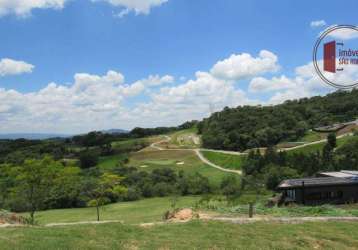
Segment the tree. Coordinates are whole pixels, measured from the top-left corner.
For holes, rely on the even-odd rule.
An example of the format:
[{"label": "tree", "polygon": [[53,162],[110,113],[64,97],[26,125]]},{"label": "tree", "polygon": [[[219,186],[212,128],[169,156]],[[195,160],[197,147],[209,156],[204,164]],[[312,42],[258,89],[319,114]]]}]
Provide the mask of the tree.
[{"label": "tree", "polygon": [[93,180],[88,186],[87,195],[89,196],[90,200],[87,205],[91,206],[96,207],[97,217],[97,221],[101,220],[100,219],[100,207],[110,202],[110,198],[117,198],[121,195],[127,192],[127,190],[121,183],[122,177],[117,175],[108,173],[104,173],[98,180]]},{"label": "tree", "polygon": [[332,170],[334,165],[334,150],[336,147],[337,146],[336,135],[335,133],[330,133],[327,137],[327,142],[322,151],[322,164],[323,164],[322,168],[328,170]]},{"label": "tree", "polygon": [[296,170],[291,168],[278,166],[279,165],[269,164],[265,169],[265,183],[267,188],[271,190],[275,190],[277,186],[278,186],[280,182],[286,179],[296,178],[300,177]]},{"label": "tree", "polygon": [[42,208],[49,193],[51,185],[56,176],[56,173],[61,166],[59,163],[54,161],[50,158],[47,157],[41,160],[26,160],[23,165],[17,167],[18,172],[16,178],[16,184],[12,191],[13,196],[17,199],[22,200],[24,206],[26,210],[30,212],[30,222],[32,225],[35,221],[35,212]]},{"label": "tree", "polygon": [[14,169],[12,165],[8,164],[2,164],[4,165],[0,165],[0,209],[3,208],[7,209],[6,208],[6,204],[8,201],[9,192],[12,186],[13,188],[14,184],[14,179],[11,172]]},{"label": "tree", "polygon": [[333,148],[336,148],[337,144],[336,134],[334,133],[330,133],[327,137],[327,142],[333,150]]},{"label": "tree", "polygon": [[237,177],[230,175],[232,176],[228,176],[223,179],[220,185],[221,190],[223,195],[225,195],[228,201],[233,199],[239,196],[241,188],[240,181]]},{"label": "tree", "polygon": [[82,169],[85,169],[93,167],[98,164],[98,156],[96,152],[92,152],[87,150],[81,153],[79,158],[80,160],[80,165]]},{"label": "tree", "polygon": [[77,167],[67,166],[63,167],[57,171],[56,177],[53,181],[47,198],[46,196],[46,208],[67,208],[74,207],[78,206],[80,199],[79,199],[81,191],[82,181],[80,174],[81,173],[81,169]]},{"label": "tree", "polygon": [[338,159],[337,168],[340,169],[344,168],[345,169],[358,170],[358,149],[357,151],[358,145],[358,136],[354,136],[340,147],[336,150],[337,157]]}]

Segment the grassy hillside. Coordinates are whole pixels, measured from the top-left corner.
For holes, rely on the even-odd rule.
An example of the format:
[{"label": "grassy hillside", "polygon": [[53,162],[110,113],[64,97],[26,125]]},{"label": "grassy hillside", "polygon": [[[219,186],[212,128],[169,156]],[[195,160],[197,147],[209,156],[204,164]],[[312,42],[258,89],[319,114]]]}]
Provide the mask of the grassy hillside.
[{"label": "grassy hillside", "polygon": [[202,154],[211,162],[217,165],[221,166],[225,168],[230,169],[240,170],[242,166],[244,160],[244,156],[238,155],[233,155],[215,152],[208,151],[202,150]]},{"label": "grassy hillside", "polygon": [[323,139],[327,139],[326,138],[328,134],[326,133],[321,133],[313,131],[308,131],[303,137],[298,139],[298,141],[307,142],[311,142],[318,141]]},{"label": "grassy hillside", "polygon": [[[308,145],[304,147],[288,151],[290,154],[295,153],[302,153],[306,154],[310,153],[314,153],[318,151],[321,151],[326,143],[327,142],[321,142],[323,143],[311,144],[313,145]],[[339,147],[343,145],[345,143],[349,141],[349,140],[353,138],[351,136],[347,136],[337,139],[337,146]]]},{"label": "grassy hillside", "polygon": [[181,150],[179,151],[171,150],[169,151],[144,151],[132,154],[128,165],[137,167],[143,170],[147,170],[149,171],[158,168],[169,167],[174,169],[178,171],[182,170],[188,173],[193,173],[197,172],[209,178],[210,181],[215,184],[218,184],[225,176],[230,175],[230,173],[226,173],[207,165],[200,161],[195,152],[189,150],[187,151]]},{"label": "grassy hillside", "polygon": [[[305,98],[298,100],[288,101],[278,105],[270,106],[243,106],[235,108],[226,108],[220,112],[213,113],[210,117],[205,119],[198,124],[198,129],[202,137],[203,147],[207,148],[232,150],[241,151],[252,148],[265,147],[282,142],[293,141],[298,141],[311,129],[336,123],[346,122],[355,120],[358,114],[358,90],[350,91],[339,91],[320,97]],[[314,140],[316,135],[310,134],[304,140]]]},{"label": "grassy hillside", "polygon": [[100,157],[99,160],[97,167],[101,169],[102,170],[107,171],[113,169],[117,165],[119,161],[124,160],[127,156],[124,154],[120,154],[118,155],[114,155],[110,156]]},{"label": "grassy hillside", "polygon": [[[131,202],[121,202],[104,206],[101,212],[101,220],[120,220],[128,224],[161,221],[164,213],[170,209],[171,201],[171,197],[167,197],[163,198],[154,198]],[[51,223],[74,222],[85,221],[96,221],[96,209],[89,207],[87,208],[61,209],[50,210],[38,212],[36,215],[37,221],[40,225]],[[179,197],[177,205],[179,207],[192,207],[200,197],[190,196],[185,197]],[[26,213],[22,215],[26,215]]]},{"label": "grassy hillside", "polygon": [[327,222],[294,224],[259,223],[239,225],[220,222],[212,222],[194,221],[186,224],[171,224],[149,227],[143,227],[114,224],[67,226],[52,228],[14,228],[0,229],[0,244],[3,249],[24,249],[29,250],[54,249],[107,249],[246,249],[356,249],[358,245],[358,223]]}]

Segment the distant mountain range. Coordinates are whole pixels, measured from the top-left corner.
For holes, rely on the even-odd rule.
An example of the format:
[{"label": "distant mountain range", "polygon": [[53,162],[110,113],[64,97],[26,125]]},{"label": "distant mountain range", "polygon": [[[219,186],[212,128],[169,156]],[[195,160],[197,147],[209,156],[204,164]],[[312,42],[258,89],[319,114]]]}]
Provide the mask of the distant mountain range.
[{"label": "distant mountain range", "polygon": [[11,133],[9,134],[0,134],[0,139],[8,139],[13,140],[18,139],[22,139],[41,140],[53,138],[67,138],[72,136],[73,135],[59,134],[54,134],[36,133]]},{"label": "distant mountain range", "polygon": [[[10,133],[8,134],[0,134],[0,139],[8,139],[13,140],[18,139],[22,139],[41,140],[53,138],[68,138],[73,136],[74,135],[66,134],[58,134],[52,133],[54,134],[48,133]],[[128,133],[129,131],[121,129],[108,129],[110,130],[105,130],[101,131],[102,133],[113,134],[119,134]]]},{"label": "distant mountain range", "polygon": [[112,134],[121,134],[128,133],[129,131],[121,129],[110,129],[108,130],[104,130],[100,131],[103,133]]}]

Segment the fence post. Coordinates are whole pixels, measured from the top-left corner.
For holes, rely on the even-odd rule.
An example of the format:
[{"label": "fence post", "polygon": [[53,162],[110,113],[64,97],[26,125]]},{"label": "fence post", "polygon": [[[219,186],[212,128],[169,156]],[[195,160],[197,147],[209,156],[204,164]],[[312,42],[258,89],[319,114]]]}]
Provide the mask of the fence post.
[{"label": "fence post", "polygon": [[249,218],[253,218],[254,207],[254,203],[250,202],[252,203],[249,203]]}]

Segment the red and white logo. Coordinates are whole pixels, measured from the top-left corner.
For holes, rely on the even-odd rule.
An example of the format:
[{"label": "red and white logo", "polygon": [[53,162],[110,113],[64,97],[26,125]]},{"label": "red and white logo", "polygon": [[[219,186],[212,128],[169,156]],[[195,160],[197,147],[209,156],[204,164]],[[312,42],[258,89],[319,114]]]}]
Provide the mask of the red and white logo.
[{"label": "red and white logo", "polygon": [[[337,25],[327,29],[321,34],[314,47],[313,62],[315,69],[320,78],[326,83],[334,87],[341,89],[348,89],[358,86],[358,27],[350,25]],[[337,38],[334,40],[331,38]]]}]

